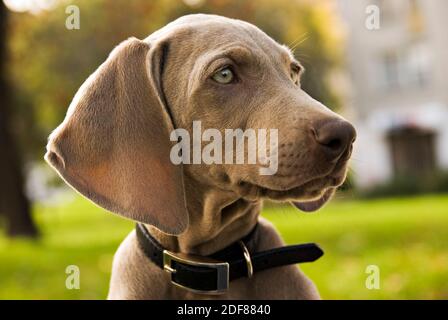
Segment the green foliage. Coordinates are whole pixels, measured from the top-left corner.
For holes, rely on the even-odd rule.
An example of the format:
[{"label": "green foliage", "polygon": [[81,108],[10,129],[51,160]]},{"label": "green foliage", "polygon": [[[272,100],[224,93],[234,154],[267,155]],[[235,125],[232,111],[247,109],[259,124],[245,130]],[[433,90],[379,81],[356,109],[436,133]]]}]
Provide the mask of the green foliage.
[{"label": "green foliage", "polygon": [[32,158],[41,158],[48,133],[61,121],[74,94],[83,82],[105,59],[114,46],[132,35],[142,39],[170,21],[185,14],[197,12],[213,13],[246,20],[257,25],[281,43],[297,46],[295,53],[308,70],[304,77],[303,86],[310,94],[329,106],[336,108],[340,105],[338,97],[330,86],[329,79],[341,60],[341,38],[337,31],[339,25],[326,1],[322,0],[316,2],[280,0],[275,2],[266,0],[244,0],[240,1],[218,0],[203,1],[200,5],[192,8],[181,1],[169,0],[156,1],[136,0],[132,1],[79,0],[71,2],[80,8],[81,25],[79,30],[69,30],[65,28],[67,2],[62,2],[54,10],[34,15],[26,13],[11,13],[10,56],[11,76],[15,91],[16,116],[14,125],[17,135],[21,137],[23,152]]},{"label": "green foliage", "polygon": [[[262,214],[274,223],[287,243],[317,242],[325,251],[325,255],[317,262],[301,265],[302,269],[317,285],[324,299],[440,299],[448,297],[448,281],[446,244],[448,240],[448,195],[437,195],[412,198],[360,201],[334,201],[316,214],[302,214],[291,207],[267,207]],[[38,205],[35,209],[35,215],[44,237],[38,242],[10,240],[0,235],[0,299],[105,299],[107,292],[113,255],[122,239],[133,229],[133,223],[105,212],[84,199],[76,198],[74,202],[53,207]],[[81,290],[67,290],[65,286],[65,267],[73,264],[79,266],[81,273]],[[365,286],[366,277],[365,270],[368,265],[377,265],[380,269],[380,290],[368,290]]]}]

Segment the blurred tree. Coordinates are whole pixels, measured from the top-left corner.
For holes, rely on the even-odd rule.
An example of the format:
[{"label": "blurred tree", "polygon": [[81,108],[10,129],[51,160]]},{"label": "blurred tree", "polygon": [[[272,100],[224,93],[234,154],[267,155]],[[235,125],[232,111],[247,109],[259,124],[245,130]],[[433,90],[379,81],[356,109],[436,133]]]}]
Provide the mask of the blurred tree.
[{"label": "blurred tree", "polygon": [[24,192],[24,181],[22,173],[22,164],[11,129],[12,109],[11,89],[8,83],[7,73],[7,39],[8,31],[7,10],[3,2],[4,1],[0,1],[0,103],[0,149],[3,153],[0,157],[0,212],[6,218],[7,230],[7,234],[11,236],[37,236],[37,231],[32,221],[30,211],[30,204]]}]

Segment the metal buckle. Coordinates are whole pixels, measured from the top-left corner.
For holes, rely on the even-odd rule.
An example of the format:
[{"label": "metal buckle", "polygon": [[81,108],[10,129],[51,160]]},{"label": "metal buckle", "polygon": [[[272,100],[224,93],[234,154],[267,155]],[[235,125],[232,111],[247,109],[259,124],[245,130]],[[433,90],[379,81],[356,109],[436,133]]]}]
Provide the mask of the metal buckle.
[{"label": "metal buckle", "polygon": [[245,259],[247,268],[247,275],[249,279],[252,278],[253,274],[253,267],[250,254],[246,246],[243,241],[239,241],[239,243],[243,251],[243,255]]},{"label": "metal buckle", "polygon": [[[174,253],[165,249],[163,252],[163,266],[164,270],[171,274],[171,282],[175,285],[179,287],[190,291],[195,293],[206,294],[221,294],[225,293],[229,286],[229,263],[225,262],[221,262],[216,260],[200,256],[196,256],[179,253]],[[175,261],[184,264],[192,266],[209,267],[207,268],[215,269],[217,273],[216,286],[216,290],[200,290],[193,288],[188,287],[178,283],[174,281],[173,276],[176,272],[171,263],[173,261]]]}]

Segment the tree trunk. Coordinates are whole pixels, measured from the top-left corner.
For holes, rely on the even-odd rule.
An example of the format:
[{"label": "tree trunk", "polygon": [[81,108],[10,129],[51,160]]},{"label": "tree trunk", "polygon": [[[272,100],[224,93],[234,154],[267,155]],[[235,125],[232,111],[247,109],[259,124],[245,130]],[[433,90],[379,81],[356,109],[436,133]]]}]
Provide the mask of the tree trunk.
[{"label": "tree trunk", "polygon": [[22,171],[22,164],[16,147],[11,128],[12,113],[11,115],[11,89],[8,84],[6,60],[7,42],[7,9],[2,0],[0,0],[0,212],[6,220],[7,234],[11,236],[26,236],[33,237],[37,236],[37,230],[32,220],[30,204],[24,192],[24,179]]}]

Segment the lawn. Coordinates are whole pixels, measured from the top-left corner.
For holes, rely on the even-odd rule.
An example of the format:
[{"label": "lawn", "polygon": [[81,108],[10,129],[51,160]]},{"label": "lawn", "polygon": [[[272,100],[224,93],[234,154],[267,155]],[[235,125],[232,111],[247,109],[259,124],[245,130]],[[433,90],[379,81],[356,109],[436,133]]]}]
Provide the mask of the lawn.
[{"label": "lawn", "polygon": [[[303,265],[302,269],[317,285],[324,299],[419,299],[448,298],[448,195],[410,198],[360,201],[356,200],[336,200],[316,214],[301,214],[291,207],[267,207],[262,214],[276,225],[287,243],[318,242],[326,253],[318,262]],[[107,293],[112,257],[119,243],[133,227],[133,223],[107,213],[80,197],[60,205],[37,205],[34,212],[43,236],[37,243],[24,240],[9,240],[0,234],[0,299],[104,299]],[[81,272],[81,290],[68,290],[65,286],[67,265],[77,265]],[[380,270],[380,289],[367,289],[365,285],[367,275],[365,271],[368,265],[377,265]]]}]

